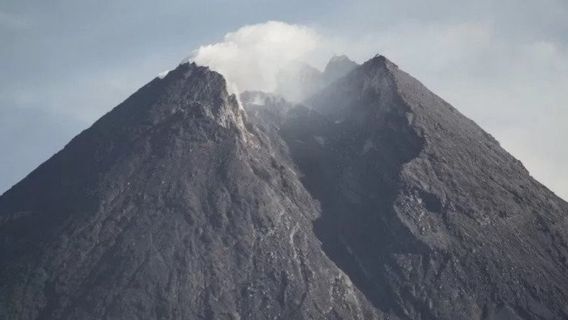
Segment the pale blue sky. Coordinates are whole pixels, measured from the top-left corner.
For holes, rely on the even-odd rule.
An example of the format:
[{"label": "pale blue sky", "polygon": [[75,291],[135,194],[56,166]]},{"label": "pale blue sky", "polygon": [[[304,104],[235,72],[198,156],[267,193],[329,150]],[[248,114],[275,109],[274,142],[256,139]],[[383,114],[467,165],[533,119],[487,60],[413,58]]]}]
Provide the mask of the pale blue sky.
[{"label": "pale blue sky", "polygon": [[532,174],[564,198],[568,198],[568,148],[562,144],[568,137],[568,34],[568,2],[564,0],[451,1],[447,0],[365,1],[262,1],[258,0],[232,1],[210,0],[206,1],[60,0],[0,0],[0,194],[61,148],[75,135],[161,71],[171,68],[201,45],[220,41],[224,34],[245,25],[275,20],[309,27],[321,34],[337,53],[346,53],[360,62],[377,53],[383,53],[485,128],[526,165]]}]

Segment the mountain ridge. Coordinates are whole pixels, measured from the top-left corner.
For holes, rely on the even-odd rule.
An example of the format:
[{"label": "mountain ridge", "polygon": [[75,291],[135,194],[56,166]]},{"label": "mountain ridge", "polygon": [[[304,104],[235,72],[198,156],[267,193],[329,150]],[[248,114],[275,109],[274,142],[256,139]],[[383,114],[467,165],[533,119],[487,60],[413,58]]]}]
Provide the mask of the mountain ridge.
[{"label": "mountain ridge", "polygon": [[[0,260],[11,262],[1,266],[0,315],[6,319],[107,319],[171,318],[260,319],[276,317],[313,318],[328,314],[327,318],[375,318],[377,312],[363,303],[365,299],[342,273],[318,249],[317,241],[308,229],[318,210],[284,161],[275,159],[260,140],[239,123],[237,99],[226,92],[223,77],[205,68],[188,64],[180,66],[163,79],[155,79],[75,139],[64,149],[0,199]],[[37,189],[54,190],[35,202],[27,203],[27,197]],[[71,178],[80,180],[73,184],[63,183]],[[77,171],[69,166],[69,162],[77,163]],[[27,217],[20,216],[21,209],[27,210]]]},{"label": "mountain ridge", "polygon": [[[547,287],[549,298],[557,301],[545,303],[549,306],[560,305],[566,297],[555,293],[557,284],[567,281],[563,275],[566,237],[562,229],[566,227],[566,203],[530,177],[522,164],[502,149],[494,138],[384,57],[378,56],[308,101],[309,108],[299,107],[292,111],[293,121],[280,120],[283,125],[282,134],[302,172],[304,185],[322,204],[322,215],[316,223],[316,234],[320,225],[319,238],[328,249],[327,253],[382,310],[393,310],[398,316],[414,318],[473,318],[477,317],[550,318],[562,308],[551,311],[533,299],[541,299],[546,295],[530,298],[531,294],[525,293],[533,306],[530,312],[498,301],[515,299],[509,292],[534,290],[534,284]],[[421,297],[406,297],[406,302],[385,302],[391,297],[410,294],[396,284],[406,282],[381,270],[383,263],[396,271],[403,262],[413,270],[421,270],[412,264],[427,262],[436,268],[443,256],[450,257],[456,267],[471,273],[479,284],[469,283],[465,287],[476,288],[480,296],[453,301],[454,309],[445,307],[445,313],[427,313],[439,292],[431,291]],[[468,278],[462,271],[448,273],[446,280],[436,284],[430,283],[426,268],[424,274],[409,274],[404,276],[425,278],[423,288],[445,286],[449,290],[453,284]],[[381,204],[372,200],[373,194],[364,195],[374,188],[392,200],[383,206],[381,216],[391,219],[379,223],[367,210],[381,208]],[[393,246],[406,254],[385,251],[373,261],[368,257],[373,248]],[[503,275],[479,272],[495,262],[500,268],[510,265]],[[538,273],[529,270],[538,265],[551,278],[543,281]],[[343,230],[359,215],[363,221],[348,231]],[[524,288],[518,286],[517,276],[529,280],[532,284]],[[369,277],[381,277],[376,286],[369,288]],[[378,231],[391,235],[368,242]],[[396,226],[403,237],[385,231]],[[514,230],[521,230],[527,239],[520,239]],[[491,300],[482,296],[491,291],[496,292]],[[368,153],[374,153],[370,163],[363,156]],[[489,228],[493,230],[484,236],[480,228]],[[552,242],[556,242],[551,253],[545,253]],[[531,207],[543,208],[537,215]],[[366,240],[357,240],[363,231]],[[516,252],[504,246],[504,242],[512,246]],[[551,227],[544,221],[555,221]],[[538,259],[531,254],[540,251]],[[381,178],[385,171],[392,175]],[[349,260],[358,260],[358,267]],[[479,308],[477,299],[484,300]],[[476,185],[483,184],[487,192]],[[380,270],[374,276],[370,270]],[[355,259],[354,253],[364,257]],[[415,250],[428,252],[419,254]]]},{"label": "mountain ridge", "polygon": [[568,237],[566,233],[568,204],[533,179],[521,163],[500,147],[497,140],[383,56],[377,56],[340,77],[302,103],[291,103],[276,95],[257,92],[242,93],[240,100],[228,93],[223,75],[189,62],[150,82],[74,139],[65,148],[0,197],[0,261],[8,261],[0,265],[0,316],[9,319],[458,319],[560,319],[568,315],[561,302],[568,300]]}]

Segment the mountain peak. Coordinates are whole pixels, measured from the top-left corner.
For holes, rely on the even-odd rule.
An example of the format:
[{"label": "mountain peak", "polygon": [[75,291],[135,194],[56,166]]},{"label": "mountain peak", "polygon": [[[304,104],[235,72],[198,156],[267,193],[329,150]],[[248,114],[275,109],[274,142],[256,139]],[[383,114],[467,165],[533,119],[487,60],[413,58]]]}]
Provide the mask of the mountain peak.
[{"label": "mountain peak", "polygon": [[393,62],[386,57],[386,56],[379,54],[377,54],[372,58],[368,60],[362,64],[362,68],[364,68],[368,69],[380,67],[388,69],[389,71],[393,71],[397,69],[398,69],[398,65]]},{"label": "mountain peak", "polygon": [[[161,79],[154,79],[74,139],[61,151],[0,198],[0,319],[7,319],[287,319],[321,319],[322,310],[337,319],[376,319],[379,311],[374,310],[350,280],[322,251],[312,228],[312,220],[318,216],[318,207],[303,186],[286,156],[283,143],[272,144],[265,139],[266,134],[246,123],[254,137],[246,140],[239,137],[245,130],[236,97],[227,93],[225,80],[220,74],[192,63],[184,63]],[[259,101],[271,104],[281,101],[267,97]]]},{"label": "mountain peak", "polygon": [[323,76],[324,82],[328,84],[342,77],[347,74],[354,69],[360,65],[350,59],[345,55],[334,55],[329,61],[323,71]]},{"label": "mountain peak", "polygon": [[343,54],[339,55],[335,55],[331,57],[329,62],[328,63],[328,64],[332,63],[345,62],[353,62],[347,55]]},{"label": "mountain peak", "polygon": [[309,108],[270,93],[243,92],[241,109],[236,97],[227,92],[227,82],[217,71],[188,62],[151,81],[74,139],[65,148],[0,197],[0,318],[32,320],[62,319],[464,319],[567,319],[568,271],[568,205],[537,182],[490,135],[385,57],[378,55],[359,66],[345,57],[332,58],[325,71],[329,78],[299,76],[297,85],[306,86],[316,81]]},{"label": "mountain peak", "polygon": [[190,61],[179,64],[177,68],[169,72],[162,77],[157,78],[148,85],[154,84],[162,89],[159,96],[167,97],[166,101],[161,102],[162,108],[169,109],[169,112],[173,113],[181,111],[196,114],[198,113],[213,119],[223,126],[227,127],[233,125],[243,127],[243,115],[235,95],[228,92],[226,80],[222,75],[206,66],[202,66]]},{"label": "mountain peak", "polygon": [[292,62],[294,63],[289,63],[279,71],[276,78],[277,82],[276,92],[291,101],[300,101],[320,89],[321,72],[314,67],[306,63],[300,62]]}]

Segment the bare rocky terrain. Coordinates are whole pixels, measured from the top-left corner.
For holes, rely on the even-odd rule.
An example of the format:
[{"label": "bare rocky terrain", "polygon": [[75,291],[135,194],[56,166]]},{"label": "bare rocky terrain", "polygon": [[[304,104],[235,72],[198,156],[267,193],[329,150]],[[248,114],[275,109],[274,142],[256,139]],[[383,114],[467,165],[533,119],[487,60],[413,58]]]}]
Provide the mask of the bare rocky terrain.
[{"label": "bare rocky terrain", "polygon": [[65,148],[0,197],[0,319],[487,319],[568,319],[568,204],[532,178],[522,164],[500,147],[495,139],[386,58],[377,56],[358,67],[343,58],[328,85],[298,105],[276,95],[247,91],[238,98],[228,93],[222,75],[186,62],[162,79],[156,78],[71,141]]}]

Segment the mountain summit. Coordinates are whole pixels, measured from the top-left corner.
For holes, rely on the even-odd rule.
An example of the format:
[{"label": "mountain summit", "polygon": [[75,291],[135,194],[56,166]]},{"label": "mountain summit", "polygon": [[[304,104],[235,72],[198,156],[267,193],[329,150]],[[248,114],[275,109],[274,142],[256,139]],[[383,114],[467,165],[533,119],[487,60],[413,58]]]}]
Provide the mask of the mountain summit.
[{"label": "mountain summit", "polygon": [[322,76],[324,84],[326,85],[346,75],[360,65],[350,59],[345,55],[337,55],[332,57],[325,67]]},{"label": "mountain summit", "polygon": [[227,93],[225,81],[221,75],[194,64],[182,64],[163,79],[156,78],[77,137],[61,151],[0,198],[0,242],[1,278],[0,315],[2,319],[233,319],[316,318],[324,314],[340,319],[373,317],[376,313],[350,281],[320,249],[320,244],[310,228],[318,213],[316,204],[296,177],[291,163],[278,157],[253,127],[246,128],[236,97]]},{"label": "mountain summit", "polygon": [[378,56],[358,66],[342,58],[333,59],[324,73],[342,73],[301,103],[292,103],[277,95],[258,92],[246,92],[239,98],[228,93],[223,76],[204,67],[186,62],[162,78],[156,78],[94,124],[0,198],[0,319],[559,319],[568,318],[568,205],[531,177],[521,163],[502,149],[494,138],[383,56]]},{"label": "mountain summit", "polygon": [[500,147],[497,141],[478,126],[383,56],[377,56],[308,100],[309,109],[292,111],[292,119],[284,123],[281,130],[303,175],[306,187],[322,204],[322,214],[315,224],[315,232],[322,241],[324,250],[379,309],[403,318],[422,319],[559,319],[567,316],[563,301],[568,301],[567,256],[568,205],[531,177],[521,163]]},{"label": "mountain summit", "polygon": [[353,70],[359,65],[344,55],[340,56],[333,56],[327,64],[323,72],[305,63],[291,63],[284,67],[277,75],[277,87],[275,91],[279,95],[292,102],[298,103],[310,97],[336,80],[346,75]]}]

